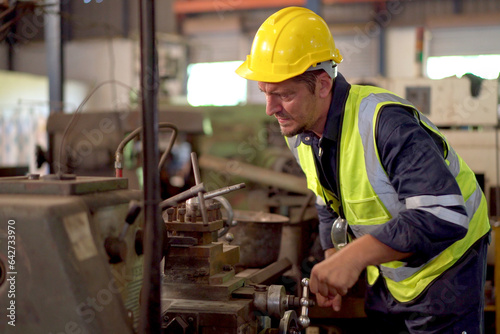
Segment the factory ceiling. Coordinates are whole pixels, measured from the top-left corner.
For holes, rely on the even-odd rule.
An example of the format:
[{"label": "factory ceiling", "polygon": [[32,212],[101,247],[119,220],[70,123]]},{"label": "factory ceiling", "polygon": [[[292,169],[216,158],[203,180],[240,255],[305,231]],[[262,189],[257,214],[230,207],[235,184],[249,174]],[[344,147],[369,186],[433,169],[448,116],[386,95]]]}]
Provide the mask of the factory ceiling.
[{"label": "factory ceiling", "polygon": [[[188,14],[214,12],[227,9],[229,7],[233,10],[266,9],[264,8],[277,8],[287,6],[307,6],[308,2],[307,0],[259,0],[237,1],[224,1],[202,0],[175,0],[173,6],[174,12],[177,14]],[[374,0],[320,0],[321,3],[326,4],[342,4],[365,3],[383,3],[386,1]]]}]

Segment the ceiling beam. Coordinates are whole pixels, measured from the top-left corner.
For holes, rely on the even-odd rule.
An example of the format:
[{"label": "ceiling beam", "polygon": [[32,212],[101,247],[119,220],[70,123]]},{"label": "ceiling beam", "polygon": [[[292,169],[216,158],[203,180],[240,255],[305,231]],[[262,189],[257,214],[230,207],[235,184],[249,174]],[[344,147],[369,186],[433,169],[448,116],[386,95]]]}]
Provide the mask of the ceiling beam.
[{"label": "ceiling beam", "polygon": [[178,0],[174,2],[173,7],[175,14],[188,14],[214,12],[223,12],[235,10],[263,9],[268,8],[292,6],[306,6],[306,0],[256,0],[238,1],[216,0]]},{"label": "ceiling beam", "polygon": [[399,0],[322,0],[323,4],[347,4],[366,3],[384,3],[387,1],[401,1]]},{"label": "ceiling beam", "polygon": [[[175,14],[188,14],[218,12],[224,12],[236,10],[266,9],[269,8],[280,8],[290,6],[298,6],[307,7],[307,0],[174,0],[173,9]],[[330,5],[335,4],[376,3],[384,3],[387,1],[401,1],[399,0],[320,0],[322,4]]]}]

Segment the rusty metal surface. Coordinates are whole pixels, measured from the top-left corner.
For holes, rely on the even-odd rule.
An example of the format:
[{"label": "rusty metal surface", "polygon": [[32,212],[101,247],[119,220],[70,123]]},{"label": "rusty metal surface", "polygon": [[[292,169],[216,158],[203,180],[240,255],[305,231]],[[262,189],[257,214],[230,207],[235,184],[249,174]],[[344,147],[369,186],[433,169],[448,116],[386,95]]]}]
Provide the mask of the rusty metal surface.
[{"label": "rusty metal surface", "polygon": [[198,222],[194,223],[184,222],[186,223],[176,222],[166,222],[165,224],[168,231],[176,231],[209,232],[216,231],[222,228],[224,223],[221,219],[216,221],[211,221],[206,225],[202,225],[204,224]]},{"label": "rusty metal surface", "polygon": [[[260,326],[271,326],[270,322],[265,324],[255,318],[263,314],[255,303],[253,289],[245,285],[267,282],[276,278],[291,267],[291,262],[285,259],[276,262],[247,276],[235,275],[235,264],[242,262],[241,249],[245,247],[251,247],[246,251],[253,262],[263,266],[276,260],[279,254],[282,226],[290,220],[281,215],[252,211],[235,211],[231,219],[238,224],[233,228],[233,232],[241,231],[243,235],[254,239],[251,244],[242,239],[237,239],[240,234],[236,233],[235,242],[241,241],[241,245],[229,245],[218,242],[216,238],[206,244],[182,248],[172,247],[165,264],[162,293],[163,319],[163,333],[218,333],[251,334],[262,333]],[[272,313],[274,317],[280,317],[285,296],[283,286],[275,286],[268,291],[279,290],[279,296],[269,292],[263,297],[264,309],[279,310]],[[191,230],[193,226],[204,226],[197,218],[197,222],[177,224],[176,234],[194,233],[184,230]],[[173,208],[168,215],[166,225],[172,225],[171,221],[179,217]],[[256,239],[269,247],[262,250],[263,246],[255,243]],[[266,252],[262,259],[260,251]],[[202,233],[209,235],[210,231]],[[246,305],[243,309],[240,305]]]},{"label": "rusty metal surface", "polygon": [[275,214],[251,211],[234,210],[234,216],[233,220],[237,222],[237,225],[230,228],[228,232],[234,234],[234,239],[231,244],[240,246],[240,259],[238,266],[245,268],[254,267],[265,267],[278,259],[281,242],[281,236],[283,224],[289,221],[287,217]]},{"label": "rusty metal surface", "polygon": [[7,194],[27,194],[56,195],[64,196],[73,195],[81,195],[115,190],[126,189],[128,188],[128,180],[124,178],[98,177],[78,177],[74,180],[27,180],[4,180],[0,179],[0,193]]},{"label": "rusty metal surface", "polygon": [[[284,273],[291,268],[292,264],[288,259],[284,258],[271,264],[266,267],[255,272],[251,272],[247,275],[239,273],[237,276],[240,277],[245,277],[247,280],[257,284],[266,284],[274,281],[278,277]],[[251,269],[245,269],[248,270],[253,270]]]},{"label": "rusty metal surface", "polygon": [[235,265],[239,259],[239,247],[224,245],[224,247],[215,247],[211,248],[209,253],[201,256],[195,256],[195,254],[200,255],[196,246],[185,248],[186,251],[184,257],[178,254],[170,254],[166,261],[164,273],[165,273],[165,281],[169,282],[193,284],[208,284],[213,276],[222,272],[225,267]]},{"label": "rusty metal surface", "polygon": [[223,252],[223,247],[222,243],[210,243],[212,244],[194,246],[187,248],[171,248],[169,252],[169,256],[176,257],[182,256],[201,257],[212,257],[214,254]]},{"label": "rusty metal surface", "polygon": [[164,300],[164,302],[168,302],[170,306],[167,311],[163,313],[163,317],[165,333],[174,333],[173,329],[166,326],[170,323],[176,318],[182,323],[186,324],[187,333],[211,333],[218,334],[223,333],[228,334],[249,333],[257,333],[258,324],[252,308],[253,300],[242,300],[234,300],[222,302],[218,301],[198,300]]},{"label": "rusty metal surface", "polygon": [[220,273],[213,275],[209,278],[209,284],[212,285],[219,285],[229,281],[235,276],[235,273],[234,268],[230,267],[229,269]]},{"label": "rusty metal surface", "polygon": [[245,279],[234,277],[221,284],[212,285],[206,284],[194,284],[176,283],[168,282],[166,278],[163,281],[162,298],[167,299],[173,299],[202,300],[211,300],[226,301],[231,299],[231,293],[245,284]]}]

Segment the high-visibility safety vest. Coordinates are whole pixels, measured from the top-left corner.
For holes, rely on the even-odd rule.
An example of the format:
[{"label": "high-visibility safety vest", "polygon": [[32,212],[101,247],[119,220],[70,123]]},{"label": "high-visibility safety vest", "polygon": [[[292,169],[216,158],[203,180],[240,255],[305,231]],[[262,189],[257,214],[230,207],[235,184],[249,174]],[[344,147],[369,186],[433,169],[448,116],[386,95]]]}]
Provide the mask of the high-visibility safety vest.
[{"label": "high-visibility safety vest", "polygon": [[[359,237],[381,226],[404,209],[418,209],[427,211],[438,217],[468,229],[465,237],[455,242],[442,252],[418,267],[410,267],[400,260],[367,267],[367,282],[372,286],[380,275],[384,277],[388,290],[398,302],[408,302],[420,295],[428,286],[461,258],[473,244],[490,230],[485,197],[477,182],[473,172],[449,145],[445,138],[429,120],[407,101],[381,88],[352,85],[346,102],[338,154],[338,181],[341,201],[344,214],[355,237]],[[402,202],[398,198],[398,194],[392,186],[378,154],[376,142],[377,117],[382,107],[388,105],[399,105],[411,108],[422,126],[443,138],[444,150],[444,157],[449,169],[459,185],[462,196],[453,194],[439,196],[427,195],[411,197]],[[338,214],[340,201],[329,191],[321,186],[316,170],[312,148],[302,143],[298,135],[286,139],[289,147],[295,156],[307,178],[307,185],[318,197],[322,197]],[[459,214],[445,207],[464,205],[468,216]]]}]

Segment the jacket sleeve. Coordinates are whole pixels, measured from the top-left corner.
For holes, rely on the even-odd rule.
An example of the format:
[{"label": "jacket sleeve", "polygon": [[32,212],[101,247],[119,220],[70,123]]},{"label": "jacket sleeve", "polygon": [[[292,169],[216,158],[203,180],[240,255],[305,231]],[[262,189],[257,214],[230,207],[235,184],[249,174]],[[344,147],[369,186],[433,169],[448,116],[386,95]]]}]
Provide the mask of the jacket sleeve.
[{"label": "jacket sleeve", "polygon": [[333,243],[331,239],[331,228],[335,219],[339,216],[335,212],[325,205],[323,200],[323,203],[316,203],[315,205],[317,210],[319,221],[319,231],[320,243],[323,250],[329,249],[334,247]]},{"label": "jacket sleeve", "polygon": [[467,229],[457,224],[457,220],[462,219],[467,215],[463,204],[458,204],[452,201],[448,205],[445,200],[428,206],[408,206],[407,198],[426,196],[435,196],[430,198],[458,198],[463,203],[460,189],[455,179],[449,170],[443,157],[444,151],[444,143],[440,137],[422,127],[411,111],[399,106],[388,106],[380,111],[380,116],[377,125],[377,134],[376,141],[381,161],[398,196],[400,201],[407,204],[407,209],[372,233],[378,240],[398,251],[415,253],[407,261],[409,265],[417,266],[427,261],[466,235]]}]

